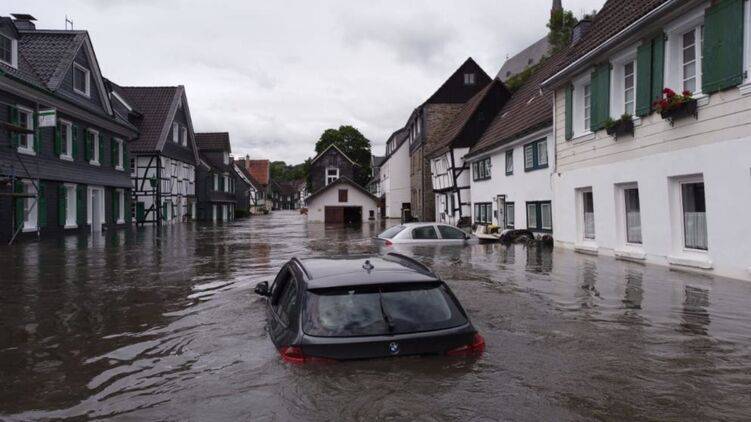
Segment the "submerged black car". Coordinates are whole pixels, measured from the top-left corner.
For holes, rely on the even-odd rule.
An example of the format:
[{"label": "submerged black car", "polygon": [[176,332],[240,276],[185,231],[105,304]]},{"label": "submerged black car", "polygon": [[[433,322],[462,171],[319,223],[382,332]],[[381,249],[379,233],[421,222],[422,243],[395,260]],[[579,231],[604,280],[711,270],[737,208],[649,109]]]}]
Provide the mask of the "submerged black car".
[{"label": "submerged black car", "polygon": [[293,363],[301,363],[319,360],[341,360],[413,355],[471,355],[483,353],[484,340],[471,324],[465,312],[447,285],[425,266],[409,257],[394,253],[381,257],[366,257],[293,259],[284,265],[271,286],[266,282],[259,283],[255,289],[256,293],[268,299],[268,330],[273,342],[285,361]]}]

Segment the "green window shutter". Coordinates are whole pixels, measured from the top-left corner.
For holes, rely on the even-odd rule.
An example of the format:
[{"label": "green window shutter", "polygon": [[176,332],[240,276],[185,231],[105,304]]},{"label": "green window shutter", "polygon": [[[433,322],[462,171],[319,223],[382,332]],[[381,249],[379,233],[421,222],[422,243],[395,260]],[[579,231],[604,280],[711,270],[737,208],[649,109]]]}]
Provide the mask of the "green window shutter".
[{"label": "green window shutter", "polygon": [[71,130],[72,134],[72,149],[71,154],[74,159],[80,158],[78,156],[78,136],[79,130],[78,126],[74,125],[73,125]]},{"label": "green window shutter", "polygon": [[653,99],[652,94],[651,69],[652,71],[652,41],[646,41],[639,46],[637,50],[636,76],[636,115],[643,117],[651,113]]},{"label": "green window shutter", "polygon": [[[27,198],[16,198],[14,202],[15,202],[15,211],[16,229],[20,228],[23,224],[24,220],[24,202]],[[24,189],[22,181],[16,180],[14,187],[14,193],[23,193]]]},{"label": "green window shutter", "polygon": [[[652,101],[658,100],[662,98],[662,93],[664,86],[664,74],[665,52],[665,34],[660,34],[652,40],[652,50],[651,83],[651,95]],[[637,79],[640,77],[637,74]]]},{"label": "green window shutter", "polygon": [[77,221],[77,225],[82,228],[86,223],[86,209],[87,205],[86,198],[86,187],[83,185],[78,185],[76,192],[76,199]]},{"label": "green window shutter", "polygon": [[567,85],[565,93],[565,139],[570,141],[573,137],[573,85]]},{"label": "green window shutter", "polygon": [[33,124],[32,126],[34,131],[33,138],[33,149],[36,153],[40,153],[41,141],[41,137],[39,132],[38,123],[38,114],[35,110],[33,113]]},{"label": "green window shutter", "polygon": [[610,103],[610,77],[611,65],[607,63],[597,67],[591,74],[591,117],[590,128],[593,133],[603,128],[610,113],[609,109]]},{"label": "green window shutter", "polygon": [[92,152],[93,144],[92,140],[93,136],[90,132],[86,131],[85,134],[85,155],[84,157],[86,161],[90,161],[92,158]]},{"label": "green window shutter", "polygon": [[105,166],[105,157],[107,156],[105,152],[105,144],[106,146],[105,137],[101,134],[98,135],[99,151],[99,160],[98,160],[101,166]]},{"label": "green window shutter", "polygon": [[58,122],[54,129],[54,139],[53,143],[54,149],[54,153],[57,157],[61,155],[61,145],[62,141],[61,136],[61,124]]},{"label": "green window shutter", "polygon": [[47,204],[45,190],[45,185],[41,180],[38,184],[39,193],[38,191],[38,223],[39,227],[46,227],[47,223]]},{"label": "green window shutter", "polygon": [[744,0],[723,0],[708,8],[705,13],[704,36],[702,71],[702,92],[710,93],[733,87],[742,83],[743,77],[744,17]]},{"label": "green window shutter", "polygon": [[60,185],[58,189],[58,224],[62,227],[64,227],[66,223],[67,213],[67,190],[64,185]]}]

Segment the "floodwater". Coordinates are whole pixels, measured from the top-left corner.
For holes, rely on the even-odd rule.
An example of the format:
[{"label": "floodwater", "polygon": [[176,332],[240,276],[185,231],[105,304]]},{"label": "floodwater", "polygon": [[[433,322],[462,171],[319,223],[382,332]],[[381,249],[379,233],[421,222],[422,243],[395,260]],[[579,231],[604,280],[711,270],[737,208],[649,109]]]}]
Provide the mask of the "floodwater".
[{"label": "floodwater", "polygon": [[164,420],[700,420],[747,420],[751,415],[751,283],[683,273],[558,250],[496,245],[418,247],[402,250],[429,265],[448,282],[487,341],[486,353],[477,360],[436,357],[409,357],[318,366],[291,366],[281,362],[265,332],[263,302],[251,292],[256,282],[272,278],[283,262],[291,257],[380,252],[370,239],[383,228],[375,223],[349,229],[310,224],[291,211],[220,225],[187,225],[107,235],[94,240],[74,237],[0,247],[0,420],[77,419]]}]

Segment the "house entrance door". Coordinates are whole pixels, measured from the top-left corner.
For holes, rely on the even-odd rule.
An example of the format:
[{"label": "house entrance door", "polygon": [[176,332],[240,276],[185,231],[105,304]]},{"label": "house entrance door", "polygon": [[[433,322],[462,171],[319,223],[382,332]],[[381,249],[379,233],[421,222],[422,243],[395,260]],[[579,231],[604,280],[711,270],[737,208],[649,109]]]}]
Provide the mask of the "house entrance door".
[{"label": "house entrance door", "polygon": [[507,226],[506,215],[505,216],[506,210],[506,195],[498,195],[496,199],[497,213],[496,211],[497,219],[497,225],[502,229]]}]

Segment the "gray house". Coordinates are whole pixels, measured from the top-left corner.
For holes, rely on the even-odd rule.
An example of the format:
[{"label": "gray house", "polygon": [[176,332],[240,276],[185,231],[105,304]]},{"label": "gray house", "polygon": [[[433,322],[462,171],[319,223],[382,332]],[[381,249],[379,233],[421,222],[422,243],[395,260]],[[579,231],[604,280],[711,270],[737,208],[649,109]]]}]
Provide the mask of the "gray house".
[{"label": "gray house", "polygon": [[206,221],[228,221],[234,219],[234,210],[236,205],[235,188],[235,180],[232,176],[234,164],[230,156],[231,148],[229,134],[225,132],[215,132],[213,133],[196,133],[196,141],[200,155],[200,163],[196,170],[197,202],[197,218]]},{"label": "gray house", "polygon": [[310,166],[310,178],[311,192],[315,192],[335,181],[342,176],[352,180],[354,179],[355,168],[360,166],[352,160],[337,147],[333,143],[312,160]]},{"label": "gray house", "polygon": [[33,17],[26,15],[13,15],[14,19],[0,16],[0,174],[0,239],[7,241],[17,236],[94,232],[127,226],[131,220],[129,199],[131,184],[129,173],[128,144],[138,134],[137,129],[126,118],[114,113],[106,83],[101,74],[89,34],[85,31],[61,30],[36,30]]}]

